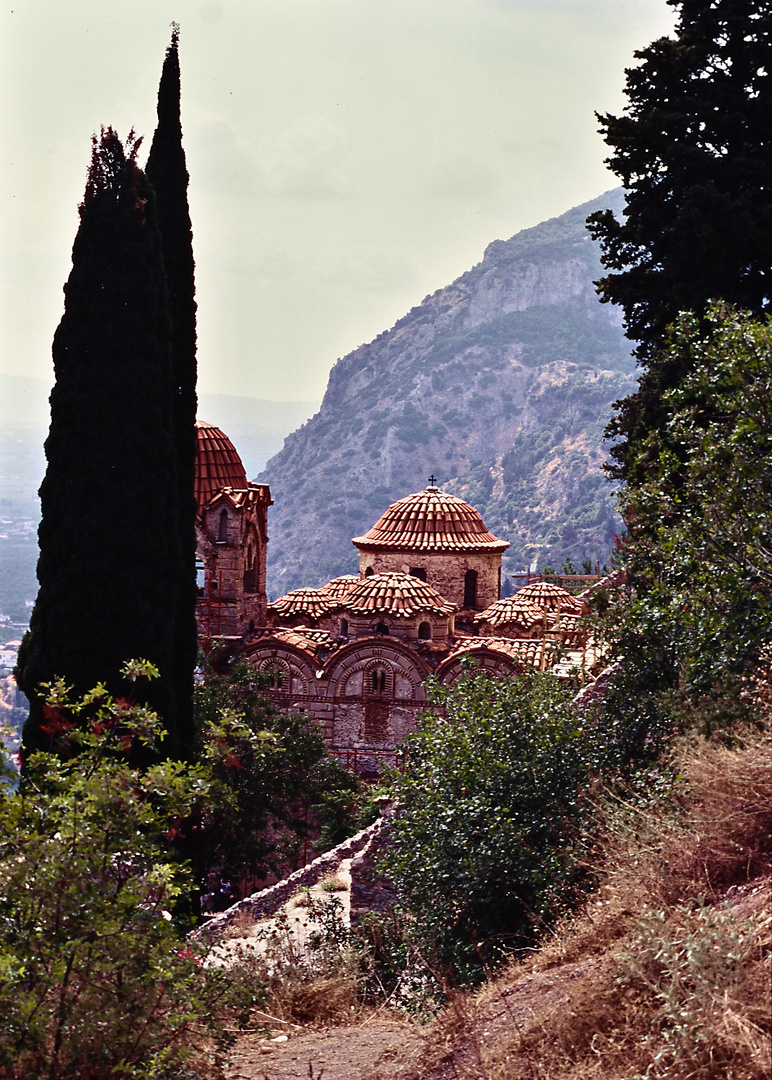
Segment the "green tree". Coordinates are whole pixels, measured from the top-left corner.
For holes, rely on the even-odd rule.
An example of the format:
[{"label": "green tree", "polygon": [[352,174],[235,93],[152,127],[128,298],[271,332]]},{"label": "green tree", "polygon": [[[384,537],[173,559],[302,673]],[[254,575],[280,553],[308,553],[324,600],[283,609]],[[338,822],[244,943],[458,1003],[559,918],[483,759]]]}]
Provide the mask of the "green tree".
[{"label": "green tree", "polygon": [[248,877],[264,878],[269,870],[294,868],[307,840],[320,828],[329,848],[360,828],[363,797],[361,781],[328,756],[323,736],[307,715],[281,713],[261,691],[260,682],[253,669],[243,663],[227,677],[210,672],[195,689],[195,709],[201,740],[198,756],[208,766],[213,783],[212,797],[199,807],[198,815],[186,827],[181,850],[190,860],[202,889],[206,892],[213,879],[236,882]]},{"label": "green tree", "polygon": [[599,766],[597,746],[570,705],[572,692],[552,677],[533,674],[513,680],[467,677],[449,689],[434,687],[429,698],[438,711],[424,717],[421,731],[406,742],[404,768],[395,778],[395,796],[399,809],[386,862],[387,871],[410,914],[416,943],[457,981],[477,981],[509,952],[531,945],[538,931],[551,921],[580,877],[581,833],[584,811],[581,793],[591,771]]},{"label": "green tree", "polygon": [[61,676],[81,694],[102,681],[115,694],[122,693],[121,665],[127,657],[144,656],[158,668],[162,676],[148,692],[169,730],[165,749],[171,755],[181,752],[171,674],[179,558],[175,445],[173,436],[170,326],[165,278],[153,194],[135,160],[140,143],[130,134],[126,150],[110,127],[95,139],[65,298],[65,311],[52,343],[56,380],[51,396],[51,425],[46,443],[47,471],[40,490],[42,518],[39,530],[38,597],[19,656],[17,679],[32,704],[23,739],[28,750],[50,744],[42,728],[44,718],[35,687]]},{"label": "green tree", "polygon": [[[262,990],[235,985],[218,969],[204,965],[205,950],[189,942],[175,909],[193,886],[189,871],[175,858],[170,839],[211,788],[205,767],[166,761],[139,772],[126,759],[135,744],[151,745],[165,734],[155,713],[126,699],[114,700],[101,685],[76,700],[60,680],[49,688],[43,704],[46,727],[57,753],[38,751],[30,756],[18,791],[0,784],[0,1074],[10,1080],[129,1077],[175,1078],[191,1075],[184,1064],[205,1046],[207,1056]],[[149,665],[134,662],[123,669],[129,686],[152,671]]]},{"label": "green tree", "polygon": [[689,374],[663,397],[667,418],[662,433],[652,432],[640,453],[646,456],[646,481],[624,491],[624,512],[628,522],[629,578],[637,597],[627,613],[627,638],[655,625],[663,641],[669,642],[674,666],[703,690],[729,673],[747,670],[772,636],[772,388],[772,324],[723,305],[714,305],[702,321],[690,313],[679,317],[669,337],[668,355],[689,369]]},{"label": "green tree", "polygon": [[758,314],[769,308],[772,237],[772,89],[768,62],[772,43],[772,11],[766,0],[667,0],[680,14],[673,38],[661,38],[637,54],[640,64],[626,72],[627,111],[621,116],[599,115],[604,140],[613,148],[607,164],[621,179],[626,192],[626,210],[622,220],[605,210],[589,217],[590,232],[602,243],[602,259],[609,273],[598,282],[601,299],[623,307],[627,335],[638,343],[636,352],[643,370],[638,392],[621,402],[610,431],[623,438],[612,451],[622,476],[633,482],[640,480],[648,462],[638,451],[650,431],[663,423],[662,393],[676,385],[689,369],[689,356],[661,349],[666,328],[682,309],[702,317],[710,300],[723,299]]},{"label": "green tree", "polygon": [[158,120],[145,171],[155,193],[172,328],[172,421],[177,463],[177,510],[180,555],[178,571],[171,678],[174,685],[177,713],[177,727],[183,747],[190,748],[193,742],[193,673],[197,652],[195,559],[196,545],[195,526],[196,508],[194,494],[196,443],[195,423],[197,407],[196,312],[192,231],[187,197],[188,179],[180,116],[180,70],[178,50],[179,29],[175,24],[164,62],[159,88],[157,110]]}]

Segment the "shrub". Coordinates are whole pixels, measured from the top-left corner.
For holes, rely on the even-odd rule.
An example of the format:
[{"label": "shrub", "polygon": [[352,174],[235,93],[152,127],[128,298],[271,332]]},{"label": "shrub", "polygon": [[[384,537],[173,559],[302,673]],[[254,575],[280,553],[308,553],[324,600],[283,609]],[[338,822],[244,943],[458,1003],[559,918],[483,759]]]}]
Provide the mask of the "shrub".
[{"label": "shrub", "polygon": [[573,691],[550,677],[533,674],[514,680],[492,680],[483,675],[466,677],[450,689],[434,686],[429,697],[438,712],[425,716],[422,728],[405,746],[404,770],[394,781],[399,810],[385,867],[412,918],[416,942],[454,981],[475,982],[509,951],[530,945],[539,929],[547,925],[580,878],[579,863],[584,850],[580,829],[585,811],[581,792],[598,760],[598,752],[569,705]]},{"label": "shrub", "polygon": [[[0,1076],[5,1078],[130,1077],[181,1077],[200,1037],[225,1042],[225,1021],[236,1004],[224,973],[203,967],[203,953],[187,942],[175,909],[191,887],[189,872],[172,857],[170,840],[194,803],[209,790],[204,768],[166,761],[141,772],[126,757],[155,745],[165,735],[154,712],[110,697],[102,686],[74,702],[62,682],[51,685],[44,708],[46,734],[52,739],[52,752],[34,752],[26,762],[18,793],[6,785],[0,792],[0,1008],[4,1021],[0,1035]],[[149,665],[131,664],[123,670],[132,678],[154,673]],[[253,989],[240,1003],[248,1005]]]}]

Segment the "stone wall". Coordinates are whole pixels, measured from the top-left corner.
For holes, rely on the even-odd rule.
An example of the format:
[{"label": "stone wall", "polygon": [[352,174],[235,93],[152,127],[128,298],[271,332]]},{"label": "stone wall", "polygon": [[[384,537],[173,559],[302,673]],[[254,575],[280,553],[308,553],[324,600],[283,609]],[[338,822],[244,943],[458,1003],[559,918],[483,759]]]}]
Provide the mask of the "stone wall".
[{"label": "stone wall", "polygon": [[434,587],[447,600],[463,610],[465,597],[465,574],[470,570],[477,572],[477,599],[474,610],[483,610],[500,598],[501,553],[460,553],[384,552],[360,549],[360,574],[364,575],[370,567],[374,573],[387,573],[392,572],[409,573],[415,569],[425,570],[427,583]]}]

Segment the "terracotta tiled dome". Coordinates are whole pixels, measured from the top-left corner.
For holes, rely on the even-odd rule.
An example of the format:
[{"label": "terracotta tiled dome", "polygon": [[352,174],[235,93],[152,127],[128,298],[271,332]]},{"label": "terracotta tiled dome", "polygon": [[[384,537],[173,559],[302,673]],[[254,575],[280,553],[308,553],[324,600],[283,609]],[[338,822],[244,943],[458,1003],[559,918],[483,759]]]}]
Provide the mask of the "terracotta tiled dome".
[{"label": "terracotta tiled dome", "polygon": [[455,609],[435,588],[412,575],[399,573],[372,574],[361,580],[348,596],[344,603],[345,608],[355,614],[388,613],[394,616],[411,616],[419,612],[429,612],[445,616],[452,614]]},{"label": "terracotta tiled dome", "polygon": [[479,625],[485,623],[495,627],[511,624],[516,624],[527,627],[535,623],[543,621],[543,609],[527,598],[519,599],[520,593],[516,596],[512,596],[498,600],[474,618],[474,622]]},{"label": "terracotta tiled dome", "polygon": [[310,587],[300,587],[279,598],[270,605],[268,611],[285,618],[300,615],[306,615],[315,619],[325,615],[333,606],[333,602],[318,589]]},{"label": "terracotta tiled dome", "polygon": [[246,489],[248,485],[245,469],[237,451],[226,435],[217,427],[202,421],[196,421],[197,448],[196,455],[195,496],[200,513],[215,493],[222,488]]},{"label": "terracotta tiled dome", "polygon": [[560,611],[566,613],[574,612],[579,613],[584,612],[584,606],[581,601],[564,589],[554,584],[547,582],[536,582],[522,588],[515,593],[513,599],[519,602],[530,601],[543,611],[554,612]]},{"label": "terracotta tiled dome", "polygon": [[334,579],[319,589],[319,592],[332,601],[336,602],[343,602],[350,594],[352,590],[359,582],[360,578],[356,575],[343,575]]},{"label": "terracotta tiled dome", "polygon": [[477,652],[492,651],[501,653],[515,661],[519,661],[537,668],[541,666],[543,657],[547,656],[547,661],[551,664],[551,658],[555,652],[555,644],[538,639],[522,640],[515,640],[507,638],[487,637],[467,639],[459,643],[449,655],[448,659],[468,653],[473,658]]},{"label": "terracotta tiled dome", "polygon": [[444,492],[434,487],[428,487],[423,491],[412,494],[392,504],[370,530],[362,536],[353,538],[353,542],[357,547],[369,550],[393,550],[417,552],[502,552],[509,546],[508,542],[500,540],[488,531],[479,512],[459,497]]}]

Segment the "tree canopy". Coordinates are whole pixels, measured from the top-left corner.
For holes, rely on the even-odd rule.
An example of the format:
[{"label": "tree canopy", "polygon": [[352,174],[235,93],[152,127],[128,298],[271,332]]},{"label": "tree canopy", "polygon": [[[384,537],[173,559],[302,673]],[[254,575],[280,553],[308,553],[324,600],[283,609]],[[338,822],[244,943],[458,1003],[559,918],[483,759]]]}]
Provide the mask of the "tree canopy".
[{"label": "tree canopy", "polygon": [[[590,215],[589,230],[601,242],[603,263],[609,272],[598,283],[601,299],[622,306],[627,334],[638,343],[636,351],[643,370],[638,392],[622,402],[611,430],[633,444],[660,422],[662,393],[675,385],[688,369],[688,357],[660,350],[666,328],[685,309],[702,316],[709,301],[723,299],[759,315],[770,307],[772,266],[772,83],[768,62],[772,43],[772,6],[765,0],[667,0],[680,13],[674,36],[661,38],[635,55],[640,64],[626,72],[627,109],[622,116],[600,115],[601,131],[612,152],[607,162],[625,186],[626,210],[620,220],[609,210]],[[631,480],[639,476],[623,443],[614,450],[623,476]]]},{"label": "tree canopy", "polygon": [[61,676],[81,694],[102,681],[116,695],[124,691],[120,670],[124,661],[141,656],[157,666],[161,676],[149,694],[169,730],[167,752],[180,753],[171,667],[179,542],[168,299],[154,195],[136,160],[140,142],[131,134],[124,145],[110,127],[93,139],[92,155],[65,297],[65,311],[52,343],[56,380],[51,396],[51,426],[46,443],[47,471],[40,490],[42,518],[39,529],[38,597],[19,656],[18,681],[32,705],[23,740],[28,749],[47,746],[36,686]]},{"label": "tree canopy", "polygon": [[657,624],[685,673],[705,688],[727,673],[746,669],[772,635],[772,549],[770,542],[772,495],[772,324],[721,304],[712,306],[702,321],[691,314],[681,315],[669,336],[666,357],[691,369],[679,385],[663,395],[667,417],[661,433],[653,431],[639,453],[647,459],[646,480],[624,492],[630,554],[629,572],[639,596],[630,614],[634,626]]},{"label": "tree canopy", "polygon": [[172,674],[175,691],[178,727],[184,744],[190,746],[193,740],[192,677],[197,651],[195,557],[196,546],[195,525],[196,509],[194,495],[196,445],[195,425],[197,408],[196,311],[192,233],[187,194],[189,176],[182,141],[180,110],[180,70],[178,48],[179,28],[175,25],[163,66],[158,95],[158,121],[145,170],[155,195],[171,321],[172,405],[173,436],[176,450],[177,492],[176,496],[180,554],[176,592]]}]

